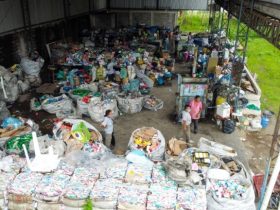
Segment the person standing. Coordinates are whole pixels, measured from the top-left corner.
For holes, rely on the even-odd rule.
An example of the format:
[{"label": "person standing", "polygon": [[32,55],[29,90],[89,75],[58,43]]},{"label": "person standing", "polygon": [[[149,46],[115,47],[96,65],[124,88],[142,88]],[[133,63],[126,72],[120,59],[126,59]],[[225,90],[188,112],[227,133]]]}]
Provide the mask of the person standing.
[{"label": "person standing", "polygon": [[201,99],[199,95],[198,95],[190,102],[189,107],[190,105],[190,113],[192,120],[192,122],[194,126],[194,131],[193,131],[196,135],[198,128],[198,122],[200,118],[202,110],[202,104]]},{"label": "person standing", "polygon": [[104,142],[106,146],[110,148],[112,147],[111,145],[113,137],[113,121],[112,116],[113,118],[113,114],[112,110],[106,110],[105,115],[104,121],[101,123],[101,127],[105,128],[104,129],[104,140],[105,140]]},{"label": "person standing", "polygon": [[182,128],[185,139],[187,143],[190,143],[190,128],[192,120],[190,113],[191,109],[189,105],[187,105],[186,104],[185,109],[182,113]]}]

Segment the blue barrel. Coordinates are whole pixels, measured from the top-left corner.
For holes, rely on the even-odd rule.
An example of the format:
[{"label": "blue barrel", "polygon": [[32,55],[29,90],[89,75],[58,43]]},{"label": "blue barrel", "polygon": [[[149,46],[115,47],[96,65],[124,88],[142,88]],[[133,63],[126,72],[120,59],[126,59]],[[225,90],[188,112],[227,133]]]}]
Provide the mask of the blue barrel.
[{"label": "blue barrel", "polygon": [[268,126],[269,122],[270,121],[268,117],[263,115],[261,119],[261,122],[262,128],[266,128]]}]

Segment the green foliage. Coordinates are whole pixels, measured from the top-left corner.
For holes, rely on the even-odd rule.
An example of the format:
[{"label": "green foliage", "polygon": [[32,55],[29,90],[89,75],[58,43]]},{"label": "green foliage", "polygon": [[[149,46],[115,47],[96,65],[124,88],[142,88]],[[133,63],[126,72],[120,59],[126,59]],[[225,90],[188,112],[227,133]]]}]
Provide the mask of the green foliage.
[{"label": "green foliage", "polygon": [[209,17],[209,13],[207,12],[189,11],[187,11],[183,13],[181,17],[178,18],[178,25],[180,26],[180,30],[184,32],[199,32],[206,31],[208,28]]},{"label": "green foliage", "polygon": [[91,199],[87,199],[85,204],[83,206],[83,210],[93,210],[93,204]]},{"label": "green foliage", "polygon": [[[280,72],[279,68],[280,64],[280,50],[272,45],[266,40],[262,38],[254,31],[250,29],[249,34],[247,53],[247,65],[251,72],[257,74],[257,80],[260,87],[262,91],[262,108],[267,109],[274,111],[278,111],[280,100],[279,94],[280,92]],[[181,31],[204,32],[208,29],[208,20],[209,12],[185,12],[182,16],[178,18],[178,23],[180,26]],[[238,23],[236,19],[231,19],[229,27],[229,38],[234,40],[237,29]]]}]

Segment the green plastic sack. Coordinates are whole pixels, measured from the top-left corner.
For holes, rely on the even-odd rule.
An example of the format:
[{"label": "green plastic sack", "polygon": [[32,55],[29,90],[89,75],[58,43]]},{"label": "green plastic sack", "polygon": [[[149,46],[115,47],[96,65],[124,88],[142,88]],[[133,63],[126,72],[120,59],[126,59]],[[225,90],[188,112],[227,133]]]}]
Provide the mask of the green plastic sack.
[{"label": "green plastic sack", "polygon": [[25,145],[28,152],[29,150],[29,144],[32,139],[32,134],[30,133],[28,134],[27,134],[10,138],[6,143],[6,147],[7,153],[12,154],[10,153],[21,154],[19,153],[23,152],[23,145]]},{"label": "green plastic sack", "polygon": [[82,142],[82,143],[86,143],[90,140],[91,136],[91,132],[90,134],[89,130],[83,122],[81,122],[73,126],[71,133],[74,138]]},{"label": "green plastic sack", "polygon": [[82,89],[77,89],[73,90],[73,95],[76,95],[82,97],[89,95],[89,94],[91,91],[90,90]]}]

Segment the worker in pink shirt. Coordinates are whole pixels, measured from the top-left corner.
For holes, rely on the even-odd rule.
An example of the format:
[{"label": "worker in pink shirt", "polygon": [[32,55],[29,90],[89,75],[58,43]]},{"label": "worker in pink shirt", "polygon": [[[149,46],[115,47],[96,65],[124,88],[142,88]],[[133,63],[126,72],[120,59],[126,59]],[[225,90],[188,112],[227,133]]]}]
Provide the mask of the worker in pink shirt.
[{"label": "worker in pink shirt", "polygon": [[200,96],[197,95],[189,104],[191,111],[190,109],[190,113],[192,120],[193,125],[194,123],[194,131],[192,132],[197,133],[198,127],[198,122],[200,118],[202,110],[202,104]]}]

